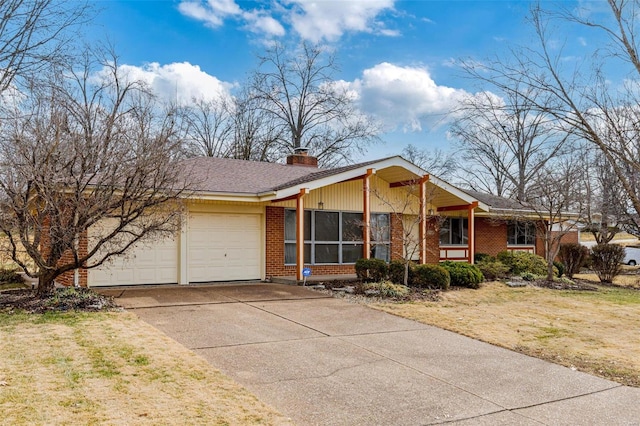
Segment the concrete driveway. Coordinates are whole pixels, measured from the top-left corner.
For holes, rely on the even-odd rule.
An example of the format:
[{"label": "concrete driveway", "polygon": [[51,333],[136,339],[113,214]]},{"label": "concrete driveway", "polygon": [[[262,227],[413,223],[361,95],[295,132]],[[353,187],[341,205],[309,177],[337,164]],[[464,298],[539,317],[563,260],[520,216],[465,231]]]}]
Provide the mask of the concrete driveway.
[{"label": "concrete driveway", "polygon": [[487,344],[449,332],[341,300],[334,299],[301,287],[272,284],[245,284],[208,286],[102,290],[117,297],[120,304],[138,314],[141,318],[200,355],[300,425],[418,425],[450,423],[465,425],[640,425],[640,389],[632,388]]}]

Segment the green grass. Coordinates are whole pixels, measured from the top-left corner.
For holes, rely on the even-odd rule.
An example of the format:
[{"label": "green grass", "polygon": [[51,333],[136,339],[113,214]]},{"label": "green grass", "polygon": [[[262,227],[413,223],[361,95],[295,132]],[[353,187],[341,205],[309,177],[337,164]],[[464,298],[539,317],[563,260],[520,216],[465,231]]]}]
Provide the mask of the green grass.
[{"label": "green grass", "polygon": [[562,291],[558,293],[561,296],[595,301],[599,301],[621,305],[640,305],[640,290],[620,288],[599,286],[599,291]]},{"label": "green grass", "polygon": [[18,282],[2,282],[4,283],[0,283],[0,291],[5,290],[18,289],[22,288],[26,288],[30,287],[27,284]]}]

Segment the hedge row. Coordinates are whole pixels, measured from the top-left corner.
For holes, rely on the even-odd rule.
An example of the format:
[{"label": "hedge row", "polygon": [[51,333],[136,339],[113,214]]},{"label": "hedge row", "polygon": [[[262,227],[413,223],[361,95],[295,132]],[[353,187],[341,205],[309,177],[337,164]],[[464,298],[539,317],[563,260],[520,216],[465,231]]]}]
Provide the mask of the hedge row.
[{"label": "hedge row", "polygon": [[[448,289],[450,285],[477,288],[484,279],[482,272],[473,265],[460,262],[443,262],[437,265],[432,264],[416,265],[410,262],[408,273],[408,285],[413,287],[433,289]],[[406,266],[403,261],[393,261],[388,264],[380,259],[359,259],[355,266],[357,277],[365,282],[379,282],[387,280],[397,284],[404,284]]]}]

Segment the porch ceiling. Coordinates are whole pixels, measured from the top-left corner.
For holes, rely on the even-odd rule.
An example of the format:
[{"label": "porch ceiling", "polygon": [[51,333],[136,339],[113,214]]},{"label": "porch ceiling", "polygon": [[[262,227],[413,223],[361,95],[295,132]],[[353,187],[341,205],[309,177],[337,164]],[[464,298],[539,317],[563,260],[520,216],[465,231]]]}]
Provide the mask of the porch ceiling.
[{"label": "porch ceiling", "polygon": [[[427,201],[438,208],[451,206],[468,205],[473,198],[467,194],[439,179],[431,177],[426,186],[427,192]],[[423,177],[402,166],[392,166],[376,170],[377,176],[390,184],[411,181]],[[481,202],[477,211],[485,211],[484,206]]]},{"label": "porch ceiling", "polygon": [[390,183],[403,182],[418,179],[422,177],[401,166],[392,166],[381,169],[376,170],[376,175],[380,178]]}]

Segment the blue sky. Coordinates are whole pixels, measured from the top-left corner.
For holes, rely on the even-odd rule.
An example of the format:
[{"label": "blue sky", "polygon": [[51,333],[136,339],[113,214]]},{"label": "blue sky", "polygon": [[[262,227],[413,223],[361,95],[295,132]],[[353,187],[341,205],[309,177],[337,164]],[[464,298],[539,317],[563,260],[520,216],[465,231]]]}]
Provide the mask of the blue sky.
[{"label": "blue sky", "polygon": [[[213,96],[218,93],[232,91],[256,65],[255,55],[271,40],[289,41],[302,39],[328,44],[335,49],[341,68],[338,78],[360,93],[361,108],[385,123],[386,132],[380,136],[384,142],[370,149],[362,160],[399,153],[408,142],[429,149],[450,147],[442,117],[458,96],[475,90],[474,83],[461,77],[457,62],[462,58],[482,59],[502,52],[511,44],[528,44],[533,40],[525,21],[530,5],[529,1],[333,0],[284,0],[250,1],[219,0],[145,1],[112,0],[97,3],[100,11],[90,30],[92,38],[108,39],[114,44],[122,63],[149,81],[160,96],[175,97],[176,88],[180,99],[187,100],[194,96]],[[584,34],[568,33],[561,36],[566,51],[579,56],[588,53],[589,40]],[[576,7],[579,2],[565,1],[563,7]],[[557,3],[541,2],[546,7],[557,8]]]}]

